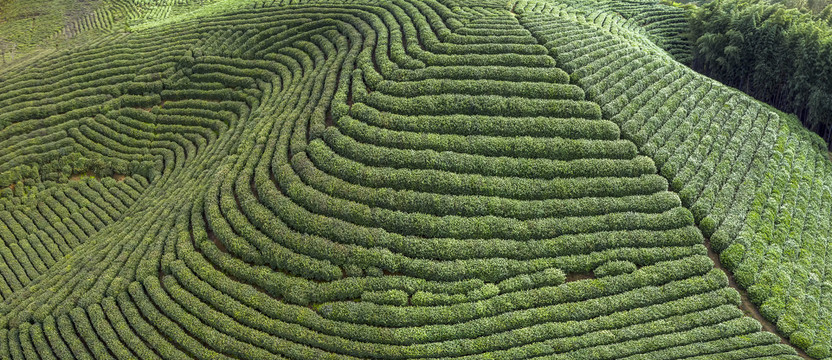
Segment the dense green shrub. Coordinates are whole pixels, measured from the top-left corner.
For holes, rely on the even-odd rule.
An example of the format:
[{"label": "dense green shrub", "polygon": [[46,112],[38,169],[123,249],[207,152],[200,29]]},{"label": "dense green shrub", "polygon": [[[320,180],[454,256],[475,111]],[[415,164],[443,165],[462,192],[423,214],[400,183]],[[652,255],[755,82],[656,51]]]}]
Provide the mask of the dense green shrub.
[{"label": "dense green shrub", "polygon": [[630,262],[626,261],[612,261],[604,264],[596,268],[593,272],[594,275],[599,278],[609,276],[614,276],[618,275],[631,273],[637,269],[636,265]]}]

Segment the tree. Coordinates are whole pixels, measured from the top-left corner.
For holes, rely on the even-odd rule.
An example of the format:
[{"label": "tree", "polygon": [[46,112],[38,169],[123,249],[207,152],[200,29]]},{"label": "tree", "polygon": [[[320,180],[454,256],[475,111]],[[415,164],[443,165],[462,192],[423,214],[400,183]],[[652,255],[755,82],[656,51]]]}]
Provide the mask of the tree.
[{"label": "tree", "polygon": [[[832,26],[826,18],[832,18],[832,5],[827,5],[816,20],[811,14],[780,4],[773,4],[758,0],[717,0],[693,9],[690,14],[690,37],[694,42],[692,67],[700,72],[741,90],[784,111],[795,113],[807,126],[820,134],[828,143],[832,138],[828,129],[832,128],[832,32]],[[791,5],[809,7],[818,6],[817,2],[791,3]]]}]

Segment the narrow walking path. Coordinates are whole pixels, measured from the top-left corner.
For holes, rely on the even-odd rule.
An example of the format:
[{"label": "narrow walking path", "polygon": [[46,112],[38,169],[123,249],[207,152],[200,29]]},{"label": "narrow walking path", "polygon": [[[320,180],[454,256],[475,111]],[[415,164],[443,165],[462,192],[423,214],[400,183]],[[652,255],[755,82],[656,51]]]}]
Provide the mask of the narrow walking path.
[{"label": "narrow walking path", "polygon": [[788,339],[778,332],[776,326],[762,316],[758,309],[751,301],[746,291],[737,284],[732,273],[721,264],[719,255],[712,249],[709,238],[705,238],[705,245],[708,251],[708,255],[713,261],[715,267],[725,272],[728,278],[729,286],[733,288],[740,294],[741,300],[740,308],[746,315],[751,317],[758,321],[762,325],[762,329],[777,335],[780,339],[782,343],[790,346],[795,349],[800,357],[807,359],[813,359],[806,352],[790,343]]}]

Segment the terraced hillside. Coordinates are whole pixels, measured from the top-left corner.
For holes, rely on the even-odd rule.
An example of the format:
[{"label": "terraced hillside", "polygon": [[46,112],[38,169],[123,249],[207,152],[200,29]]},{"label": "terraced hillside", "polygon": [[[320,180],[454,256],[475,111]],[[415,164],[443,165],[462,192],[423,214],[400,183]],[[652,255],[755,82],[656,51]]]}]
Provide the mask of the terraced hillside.
[{"label": "terraced hillside", "polygon": [[2,0],[0,4],[0,72],[10,71],[37,61],[57,50],[79,46],[90,46],[101,40],[101,34],[119,34],[132,32],[131,27],[139,27],[198,10],[208,5],[215,4],[219,0]]},{"label": "terraced hillside", "polygon": [[[620,15],[626,22],[620,22],[617,26],[627,28],[630,32],[641,33],[648,37],[650,41],[664,49],[677,61],[684,64],[690,64],[692,60],[692,42],[687,38],[690,26],[686,17],[686,11],[682,8],[661,4],[655,0],[598,0],[594,1],[580,0],[559,0],[548,2],[548,4],[569,5],[569,13],[573,15],[580,15],[589,21],[602,22],[610,16]],[[531,8],[531,12],[539,12],[540,6],[545,6],[547,2],[538,2]],[[541,10],[545,13],[550,10]],[[522,12],[524,7],[520,6]]]},{"label": "terraced hillside", "polygon": [[[830,192],[819,174],[829,174],[829,161],[803,166],[819,150],[807,135],[756,103],[685,69],[631,23],[612,13],[587,19],[583,10],[555,2],[359,1],[230,1],[129,34],[110,35],[91,46],[59,52],[16,73],[5,73],[0,86],[0,176],[3,198],[0,213],[0,359],[218,358],[245,359],[315,358],[796,359],[803,355],[741,310],[750,308],[713,261],[701,227],[756,302],[760,293],[786,301],[783,316],[792,316],[793,332],[777,321],[778,329],[815,357],[825,357],[823,286],[795,286],[783,291],[759,291],[740,277],[747,261],[761,277],[754,284],[781,289],[762,275],[789,269],[824,270],[823,223],[830,219],[820,211]],[[758,197],[763,206],[790,209],[797,200],[807,217],[799,217],[804,241],[792,238],[797,221],[760,224],[802,246],[772,262],[756,256],[757,247],[774,248],[750,238]],[[720,91],[713,109],[695,103],[676,107],[702,116],[686,118],[661,101],[683,96],[664,87],[688,84],[707,94]],[[653,148],[631,122],[668,123],[666,140]],[[781,167],[798,185],[791,188],[769,172]],[[740,152],[733,134],[754,150]],[[740,171],[723,164],[730,160],[747,166]],[[728,115],[737,108],[747,117]]]},{"label": "terraced hillside", "polygon": [[[678,192],[685,207],[690,209],[713,248],[720,253],[721,261],[733,274],[762,314],[796,345],[819,359],[830,355],[830,313],[827,247],[830,238],[830,163],[826,156],[826,145],[818,136],[802,127],[794,117],[782,116],[744,94],[716,83],[668,60],[639,41],[613,35],[598,24],[614,29],[616,21],[603,22],[593,21],[561,11],[528,19],[532,30],[557,56],[559,62],[603,109],[604,115],[621,126],[622,137],[634,141],[642,153],[655,161],[660,173],[669,179],[673,190]],[[558,31],[575,31],[572,37],[557,36]],[[599,51],[593,42],[607,44],[606,52]],[[575,22],[582,23],[581,30],[576,29]]]}]

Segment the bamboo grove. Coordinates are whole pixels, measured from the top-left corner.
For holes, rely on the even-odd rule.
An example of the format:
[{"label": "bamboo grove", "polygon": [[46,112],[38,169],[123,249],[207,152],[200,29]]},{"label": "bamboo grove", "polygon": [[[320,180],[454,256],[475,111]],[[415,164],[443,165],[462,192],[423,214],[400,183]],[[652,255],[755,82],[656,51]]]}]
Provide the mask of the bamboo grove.
[{"label": "bamboo grove", "polygon": [[[752,99],[686,68],[654,40],[665,29],[572,1],[355,0],[351,1],[227,1],[140,31],[107,35],[91,45],[58,52],[17,71],[0,73],[0,267],[0,359],[409,359],[413,358],[508,359],[789,359],[829,357],[832,340],[826,249],[830,228],[832,169],[819,138]],[[789,342],[743,311],[755,305]],[[754,302],[748,305],[730,282],[734,276]],[[732,273],[715,266],[712,249]]]},{"label": "bamboo grove", "polygon": [[832,66],[832,17],[832,4],[817,15],[762,1],[715,0],[695,9],[690,12],[690,38],[693,43],[693,68],[730,86],[734,86],[758,99],[766,102],[783,111],[796,114],[803,123],[824,138],[828,144],[832,141]]}]

